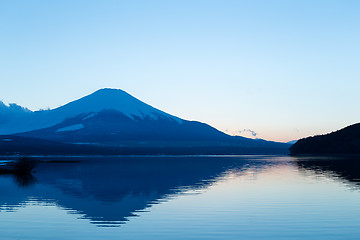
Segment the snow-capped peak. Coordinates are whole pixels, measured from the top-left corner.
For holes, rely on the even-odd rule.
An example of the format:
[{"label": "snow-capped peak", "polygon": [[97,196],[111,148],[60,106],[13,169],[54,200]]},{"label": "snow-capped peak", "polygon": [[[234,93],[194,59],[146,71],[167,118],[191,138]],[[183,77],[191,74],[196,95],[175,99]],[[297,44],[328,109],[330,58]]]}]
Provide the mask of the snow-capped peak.
[{"label": "snow-capped peak", "polygon": [[[34,111],[36,112],[26,111],[25,107],[22,110],[26,113],[26,117],[20,116],[14,118],[10,118],[9,121],[2,121],[0,118],[0,134],[11,134],[25,132],[50,127],[60,123],[67,119],[82,115],[86,116],[83,118],[90,118],[100,112],[106,110],[112,110],[117,111],[132,119],[138,118],[145,119],[152,119],[156,120],[160,118],[177,122],[181,124],[183,120],[159,110],[139,100],[122,90],[116,89],[106,89],[101,89],[89,95],[54,109],[50,110]],[[12,107],[17,109],[22,107],[13,105]],[[1,114],[1,106],[5,104],[0,104],[0,116]],[[12,116],[16,116],[13,113]]]},{"label": "snow-capped peak", "polygon": [[136,117],[143,119],[147,117],[154,119],[158,119],[159,117],[171,119],[181,123],[181,119],[166,113],[155,108],[137,99],[126,92],[122,90],[118,89],[114,89],[104,88],[106,89],[101,89],[91,94],[80,99],[76,100],[56,109],[51,111],[62,112],[72,115],[78,115],[84,113],[93,113],[99,112],[105,110],[113,110],[118,111],[122,113],[126,116],[133,119]]}]

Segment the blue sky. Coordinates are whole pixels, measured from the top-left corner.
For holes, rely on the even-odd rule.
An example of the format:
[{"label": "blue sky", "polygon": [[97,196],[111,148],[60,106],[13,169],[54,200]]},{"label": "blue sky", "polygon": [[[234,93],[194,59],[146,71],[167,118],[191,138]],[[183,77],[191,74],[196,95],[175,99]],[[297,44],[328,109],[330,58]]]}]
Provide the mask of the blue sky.
[{"label": "blue sky", "polygon": [[0,1],[0,99],[7,103],[14,102],[34,110],[48,107],[53,108],[105,87],[120,88],[155,107],[185,119],[203,121],[227,133],[278,141],[286,141],[335,130],[359,121],[360,85],[360,1],[308,1],[304,0],[264,1],[257,0],[217,1],[206,0],[176,1],[37,1],[12,1]]}]

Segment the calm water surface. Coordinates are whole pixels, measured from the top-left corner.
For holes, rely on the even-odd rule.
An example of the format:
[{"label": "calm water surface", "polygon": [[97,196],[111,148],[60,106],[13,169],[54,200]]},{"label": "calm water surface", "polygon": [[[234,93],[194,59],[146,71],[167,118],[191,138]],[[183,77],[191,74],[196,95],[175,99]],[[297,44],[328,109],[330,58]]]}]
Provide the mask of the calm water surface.
[{"label": "calm water surface", "polygon": [[0,175],[0,239],[125,239],[328,239],[360,239],[360,159],[320,158],[298,158],[283,156],[228,156],[218,157],[209,156],[205,157],[139,157],[117,158],[76,158],[77,162],[61,163],[57,162],[39,163],[33,175],[24,177],[9,175]]}]

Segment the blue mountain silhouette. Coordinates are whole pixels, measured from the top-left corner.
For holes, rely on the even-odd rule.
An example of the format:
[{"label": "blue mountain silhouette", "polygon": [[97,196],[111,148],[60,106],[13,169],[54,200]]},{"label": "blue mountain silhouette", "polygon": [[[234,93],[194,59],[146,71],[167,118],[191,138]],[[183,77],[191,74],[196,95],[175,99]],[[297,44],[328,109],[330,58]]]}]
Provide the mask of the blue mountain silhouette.
[{"label": "blue mountain silhouette", "polygon": [[286,149],[289,145],[261,140],[255,140],[237,136],[230,136],[204,123],[185,120],[161,111],[137,99],[124,91],[116,89],[101,89],[89,95],[54,109],[34,112],[16,105],[17,111],[13,114],[9,111],[1,111],[8,114],[0,123],[0,135],[14,135],[21,137],[42,139],[69,144],[93,144],[99,146],[124,147],[144,146],[149,147],[197,147],[232,146],[246,148],[279,148]]}]

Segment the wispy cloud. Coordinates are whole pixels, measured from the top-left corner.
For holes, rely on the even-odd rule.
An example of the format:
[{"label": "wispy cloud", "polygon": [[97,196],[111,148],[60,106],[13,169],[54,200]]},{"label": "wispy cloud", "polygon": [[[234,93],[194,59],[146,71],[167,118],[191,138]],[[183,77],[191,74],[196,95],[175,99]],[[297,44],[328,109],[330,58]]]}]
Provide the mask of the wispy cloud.
[{"label": "wispy cloud", "polygon": [[253,137],[255,137],[259,134],[258,133],[250,129],[245,129],[237,131],[241,134],[246,134],[250,133]]}]

